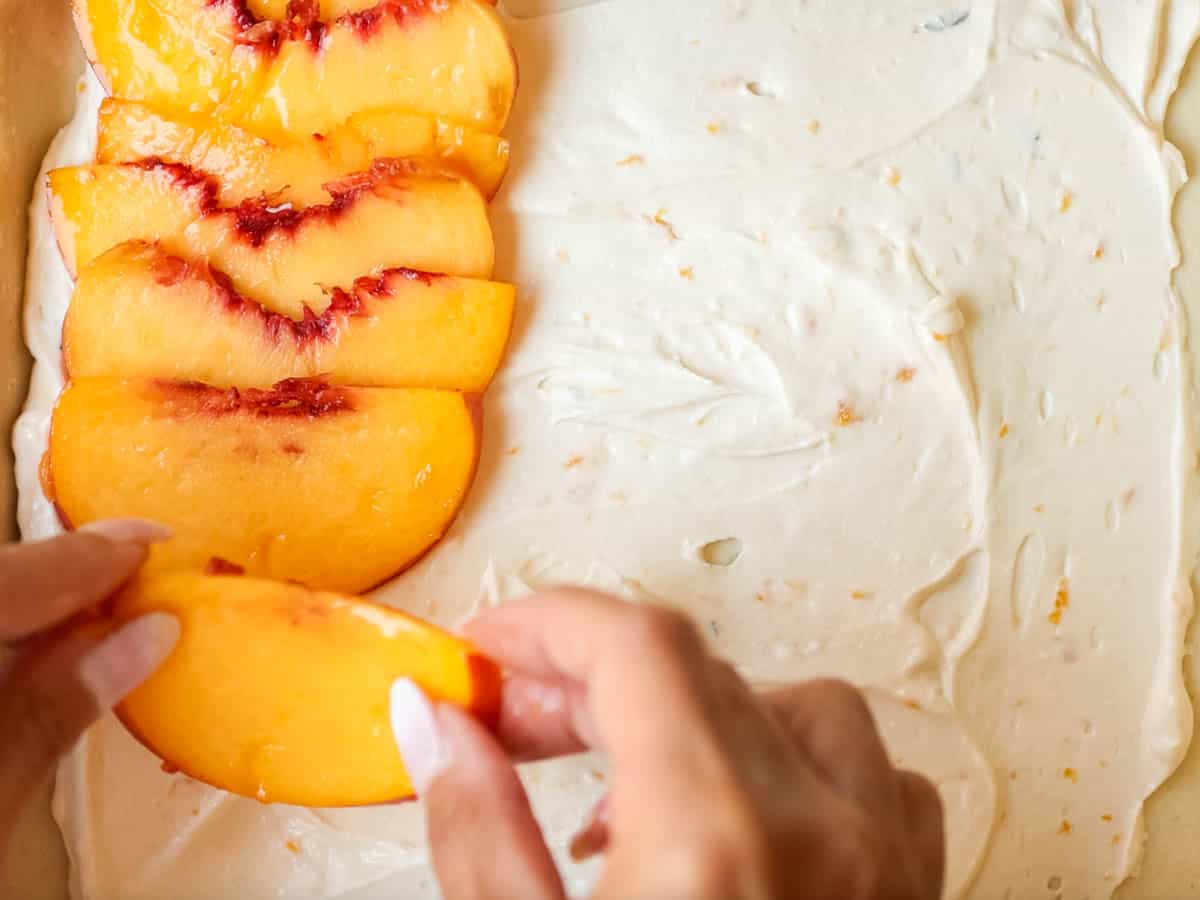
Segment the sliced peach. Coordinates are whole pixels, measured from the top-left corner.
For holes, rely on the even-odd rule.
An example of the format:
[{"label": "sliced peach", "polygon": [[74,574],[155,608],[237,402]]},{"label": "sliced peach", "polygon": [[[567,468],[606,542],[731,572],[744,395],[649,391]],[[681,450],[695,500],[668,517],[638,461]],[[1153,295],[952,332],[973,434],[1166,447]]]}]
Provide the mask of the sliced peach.
[{"label": "sliced peach", "polygon": [[214,123],[211,117],[166,117],[141,104],[108,97],[100,108],[97,157],[99,163],[129,163],[155,159],[186,166],[217,179],[220,203],[228,207],[265,195],[302,206],[329,203],[330,197],[324,185],[369,169],[372,161],[382,158],[429,158],[473,181],[487,197],[494,195],[508,168],[509,146],[506,140],[438,119],[392,111],[362,113],[320,137],[311,135],[271,142],[236,127]]},{"label": "sliced peach", "polygon": [[349,290],[335,289],[331,306],[320,316],[311,314],[299,322],[268,310],[234,292],[226,278],[202,263],[190,263],[166,253],[156,245],[133,243],[113,248],[81,273],[66,319],[63,345],[66,368],[71,377],[113,376],[179,379],[221,386],[267,387],[286,379],[325,377],[334,383],[362,386],[428,387],[480,392],[488,386],[501,361],[512,325],[514,293],[512,286],[394,269],[375,277],[358,279]]},{"label": "sliced peach", "polygon": [[392,735],[388,699],[391,684],[400,677],[411,679],[435,700],[461,707],[492,728],[497,723],[501,683],[499,668],[464,642],[424,622],[364,599],[247,577],[175,573],[140,579],[115,599],[114,615],[121,622],[152,612],[169,612],[181,620],[181,642],[161,669],[117,708],[121,720],[152,752],[183,773],[218,788],[264,802],[316,807],[362,806],[409,798],[414,791]]},{"label": "sliced peach", "polygon": [[72,276],[114,246],[133,240],[156,241],[171,255],[206,259],[229,276],[237,290],[277,312],[300,319],[306,306],[319,315],[329,306],[331,288],[345,286],[364,273],[398,267],[483,279],[490,278],[494,261],[494,244],[484,200],[477,189],[466,180],[402,162],[377,163],[371,172],[347,180],[334,187],[334,200],[327,205],[299,208],[262,199],[230,208],[218,206],[216,182],[189,169],[162,163],[84,166],[56,170],[50,174],[51,212],[64,258]]},{"label": "sliced peach", "polygon": [[261,19],[239,0],[74,0],[77,24],[90,60],[111,94],[146,103],[167,112],[213,116],[269,138],[326,133],[356,113],[377,109],[398,109],[440,117],[496,135],[508,119],[516,88],[518,69],[503,25],[491,4],[477,0],[381,0],[376,5],[338,14],[338,4],[326,5],[333,18],[323,19],[316,0],[292,0],[281,19]]},{"label": "sliced peach", "polygon": [[479,449],[479,404],[471,397],[443,391],[332,387],[316,381],[285,382],[271,391],[222,389],[178,382],[94,378],[75,380],[61,396],[52,421],[47,470],[54,499],[65,520],[75,527],[113,517],[138,516],[165,522],[177,536],[151,553],[149,571],[202,569],[214,555],[244,567],[250,574],[303,583],[315,588],[359,592],[382,583],[416,561],[445,535],[473,480]]},{"label": "sliced peach", "polygon": [[[378,5],[378,0],[319,0],[319,14],[321,19],[326,21],[354,13],[366,11]],[[246,0],[246,6],[252,14],[261,19],[281,19],[285,17],[294,0]]]}]

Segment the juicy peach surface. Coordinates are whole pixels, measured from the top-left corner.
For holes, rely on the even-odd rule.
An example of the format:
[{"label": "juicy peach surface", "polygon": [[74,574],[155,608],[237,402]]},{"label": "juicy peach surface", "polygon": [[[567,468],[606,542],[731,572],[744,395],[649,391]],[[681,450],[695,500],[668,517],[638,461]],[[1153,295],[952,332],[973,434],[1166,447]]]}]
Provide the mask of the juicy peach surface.
[{"label": "juicy peach surface", "polygon": [[202,569],[214,555],[244,567],[250,574],[303,583],[314,588],[359,592],[378,585],[412,564],[443,537],[459,510],[475,474],[480,438],[479,406],[475,398],[448,391],[332,387],[317,381],[285,383],[270,391],[226,390],[178,382],[92,378],[75,380],[62,395],[54,412],[46,466],[47,490],[67,522],[76,527],[104,519],[131,516],[161,521],[174,529],[175,538],[152,551],[147,570]]},{"label": "juicy peach surface", "polygon": [[[320,18],[327,21],[331,19],[369,10],[378,5],[378,0],[318,0]],[[246,0],[246,6],[255,16],[265,19],[280,19],[285,16],[290,5],[295,0]]]},{"label": "juicy peach surface", "polygon": [[320,315],[330,304],[329,290],[375,270],[401,267],[481,279],[491,278],[495,250],[485,202],[475,186],[457,177],[398,162],[382,164],[337,186],[333,203],[301,208],[259,200],[231,208],[218,206],[215,182],[188,169],[167,164],[96,165],[60,169],[50,173],[51,213],[64,259],[72,276],[114,246],[134,240],[156,241],[173,256],[205,259],[229,277],[236,289],[272,310],[299,319],[307,307]]},{"label": "juicy peach surface", "polygon": [[306,0],[261,4],[258,11],[289,15],[264,20],[241,0],[74,0],[77,26],[97,73],[113,95],[148,103],[167,112],[213,116],[270,138],[328,132],[354,114],[373,109],[394,108],[435,116],[495,134],[504,128],[518,83],[516,63],[502,23],[491,4],[477,0],[383,0],[367,9]]},{"label": "juicy peach surface", "polygon": [[153,158],[184,165],[217,179],[220,203],[229,207],[267,194],[277,202],[315,205],[330,202],[326,184],[369,169],[373,160],[391,158],[429,158],[473,181],[488,198],[495,194],[507,170],[510,145],[501,138],[430,117],[391,111],[361,113],[321,137],[310,135],[271,142],[233,126],[214,123],[211,117],[182,116],[169,119],[143,104],[108,98],[100,108],[97,157],[99,163],[133,163]]},{"label": "juicy peach surface", "polygon": [[442,388],[480,393],[488,386],[502,359],[513,321],[514,293],[512,286],[395,269],[374,277],[358,279],[348,290],[336,289],[331,306],[320,316],[310,314],[299,322],[269,311],[237,294],[223,276],[201,263],[186,262],[151,244],[129,243],[111,250],[81,272],[64,326],[64,361],[70,377],[116,376],[178,379],[220,386],[267,387],[287,379],[323,376],[333,383],[361,386]]},{"label": "juicy peach surface", "polygon": [[178,573],[140,579],[116,598],[115,616],[122,621],[153,611],[171,612],[182,622],[181,640],[164,666],[117,709],[122,720],[149,749],[183,773],[224,790],[259,800],[314,807],[361,806],[408,798],[414,791],[392,736],[388,706],[389,687],[399,677],[411,678],[435,699],[462,707],[493,728],[498,716],[501,680],[498,668],[464,642],[428,624],[367,600],[246,577]]}]

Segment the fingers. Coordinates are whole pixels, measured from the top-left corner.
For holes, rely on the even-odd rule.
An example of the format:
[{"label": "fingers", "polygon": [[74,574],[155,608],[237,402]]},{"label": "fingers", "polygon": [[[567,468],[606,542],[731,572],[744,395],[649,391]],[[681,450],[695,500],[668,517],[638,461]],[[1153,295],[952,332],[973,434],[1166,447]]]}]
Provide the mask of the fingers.
[{"label": "fingers", "polygon": [[765,694],[762,699],[785,727],[822,779],[874,816],[898,816],[901,810],[900,786],[869,708],[861,692],[844,682],[827,680],[811,682]]},{"label": "fingers", "polygon": [[5,737],[0,743],[0,821],[13,821],[27,796],[49,776],[54,766],[98,716],[132,691],[164,661],[179,640],[179,622],[169,615],[153,613],[110,633],[100,626],[90,626],[58,639],[38,653],[20,659],[0,689],[0,727]]},{"label": "fingers", "polygon": [[712,660],[696,628],[682,614],[657,607],[629,605],[608,596],[580,589],[561,589],[504,605],[467,626],[467,634],[477,645],[503,665],[529,679],[572,687],[585,699],[590,718],[573,723],[576,738],[608,751],[618,769],[626,758],[639,777],[660,781],[692,764],[711,744],[698,739],[697,732],[716,727],[706,707],[705,680]]},{"label": "fingers", "polygon": [[587,712],[586,694],[580,685],[561,681],[548,681],[514,673],[504,683],[497,737],[512,757],[519,761],[534,761],[572,755],[586,751],[595,742],[594,730]]},{"label": "fingers", "polygon": [[102,602],[130,578],[146,558],[150,544],[169,538],[170,532],[162,526],[138,520],[118,520],[99,523],[46,542],[21,545],[8,545],[0,548],[0,641],[15,641],[60,624],[77,612]]},{"label": "fingers", "polygon": [[[647,608],[634,606],[600,593],[578,588],[561,588],[506,604],[483,615],[466,626],[467,635],[484,650],[513,670],[548,681],[567,679],[587,684],[598,669],[604,668],[612,659],[608,651],[619,646],[627,646],[631,628],[646,615]],[[619,657],[627,662],[627,653]]]},{"label": "fingers", "polygon": [[845,682],[825,681],[774,690],[761,696],[823,780],[869,815],[878,827],[889,830],[910,850],[902,855],[920,887],[920,896],[941,897],[946,857],[943,807],[937,790],[927,778],[913,772],[896,771],[890,763],[872,715],[862,694]]},{"label": "fingers", "polygon": [[[517,673],[506,690],[501,729],[502,741],[522,759],[576,752],[584,745],[608,749],[618,770],[627,757],[639,775],[660,785],[677,781],[679,773],[708,766],[714,745],[737,756],[758,758],[749,774],[761,778],[765,789],[792,766],[789,757],[798,746],[821,778],[871,814],[898,817],[901,803],[898,783],[867,704],[858,690],[842,682],[824,681],[786,688],[763,696],[766,707],[774,713],[767,728],[760,707],[736,672],[712,658],[689,621],[669,610],[628,605],[609,597],[580,589],[559,589],[503,606],[468,625],[467,632],[480,648]],[[772,734],[777,722],[787,734]]]},{"label": "fingers", "polygon": [[516,772],[502,747],[476,721],[449,706],[433,706],[414,683],[401,679],[393,688],[391,700],[393,733],[416,789],[426,802],[426,814],[434,864],[446,900],[565,900],[564,889]]},{"label": "fingers", "polygon": [[[600,896],[723,896],[760,894],[784,872],[831,887],[820,896],[846,896],[838,885],[879,883],[889,896],[937,896],[942,878],[942,827],[937,793],[922,778],[897,772],[890,762],[865,698],[848,684],[825,681],[791,687],[756,698],[737,671],[712,656],[694,626],[678,613],[650,606],[633,606],[588,591],[564,589],[538,595],[491,611],[466,629],[477,645],[512,672],[505,692],[500,732],[504,745],[526,758],[576,751],[586,745],[609,751],[613,772],[613,792],[572,843],[574,856],[609,852]],[[438,867],[446,879],[471,867],[453,860]],[[478,896],[478,885],[464,881],[457,896]],[[463,829],[450,827],[436,840],[449,841]],[[763,889],[730,889],[735,878]],[[434,779],[430,796],[436,798],[444,776]],[[522,895],[520,882],[510,882],[512,896]],[[457,798],[461,808],[470,808],[469,798]]]},{"label": "fingers", "polygon": [[944,831],[944,811],[939,792],[927,778],[913,772],[901,771],[898,775],[899,785],[908,828],[912,839],[920,871],[921,883],[928,888],[928,896],[941,897],[945,873],[946,843]]}]

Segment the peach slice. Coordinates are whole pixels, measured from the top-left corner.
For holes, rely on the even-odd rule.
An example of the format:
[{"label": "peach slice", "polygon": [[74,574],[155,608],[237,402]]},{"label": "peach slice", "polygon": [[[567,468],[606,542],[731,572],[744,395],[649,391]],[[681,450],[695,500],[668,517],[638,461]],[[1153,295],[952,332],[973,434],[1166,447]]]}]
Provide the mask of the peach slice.
[{"label": "peach slice", "polygon": [[[516,62],[503,25],[492,4],[478,0],[379,0],[375,6],[337,13],[340,6],[326,4],[327,20],[316,0],[290,0],[281,19],[261,19],[241,0],[74,0],[76,20],[88,56],[110,94],[149,104],[168,113],[212,116],[269,138],[326,133],[356,113],[378,109],[398,109],[440,117],[497,135],[511,111],[518,78]],[[279,3],[264,11],[279,12]]]},{"label": "peach slice", "polygon": [[145,105],[108,97],[100,108],[97,157],[99,163],[129,163],[155,159],[186,166],[217,179],[220,203],[228,207],[265,195],[302,206],[329,203],[330,197],[324,185],[369,169],[373,160],[384,158],[429,158],[474,182],[489,199],[497,190],[508,168],[509,146],[506,140],[438,119],[392,111],[360,113],[321,137],[311,135],[271,142],[233,126],[216,124],[208,117],[166,118]]},{"label": "peach slice", "polygon": [[411,678],[436,700],[462,707],[492,728],[499,716],[501,677],[497,666],[464,642],[428,624],[368,600],[247,577],[174,573],[140,579],[115,599],[114,615],[120,622],[157,610],[174,614],[182,624],[181,641],[163,667],[118,707],[118,715],[134,735],[172,768],[215,787],[264,802],[316,807],[362,806],[409,798],[414,791],[393,739],[389,713],[389,687],[399,677]]},{"label": "peach slice", "polygon": [[[318,0],[320,18],[327,21],[331,19],[369,10],[378,4],[378,0]],[[246,6],[252,14],[261,19],[281,19],[285,17],[293,0],[246,0]]]},{"label": "peach slice", "polygon": [[326,205],[301,208],[264,199],[229,208],[218,206],[216,181],[185,168],[163,163],[86,166],[56,170],[50,174],[51,211],[62,254],[72,275],[115,246],[132,240],[157,241],[171,254],[187,258],[204,258],[229,276],[237,290],[278,312],[300,320],[306,306],[319,315],[330,305],[329,289],[345,286],[364,273],[398,267],[483,279],[491,278],[495,250],[485,202],[476,187],[463,179],[401,161],[378,161],[371,171],[333,186],[334,200]]},{"label": "peach slice", "polygon": [[492,379],[503,357],[513,320],[514,294],[512,286],[404,270],[390,270],[378,276],[358,279],[349,290],[334,289],[332,305],[319,317],[311,313],[299,322],[268,310],[236,293],[222,274],[169,255],[156,245],[131,243],[112,249],[81,273],[66,319],[63,345],[66,368],[71,377],[115,376],[178,379],[225,387],[268,387],[285,379],[325,377],[334,383],[361,386],[442,388],[482,393]]},{"label": "peach slice", "polygon": [[335,387],[316,381],[285,382],[270,391],[223,389],[179,382],[95,378],[75,380],[62,395],[54,412],[45,471],[48,491],[66,522],[75,527],[106,518],[133,516],[159,520],[174,529],[176,537],[151,553],[148,570],[201,570],[214,555],[243,567],[250,574],[297,582],[321,589],[362,592],[405,570],[441,539],[457,514],[474,477],[480,442],[480,407],[476,398],[443,391]]}]

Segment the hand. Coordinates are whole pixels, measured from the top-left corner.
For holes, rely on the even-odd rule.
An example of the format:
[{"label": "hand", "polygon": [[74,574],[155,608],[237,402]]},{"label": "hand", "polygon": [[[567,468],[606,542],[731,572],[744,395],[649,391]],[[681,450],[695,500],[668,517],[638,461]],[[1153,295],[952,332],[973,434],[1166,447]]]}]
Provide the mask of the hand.
[{"label": "hand", "polygon": [[944,841],[940,799],[929,781],[891,766],[865,701],[855,689],[838,682],[815,682],[757,697],[731,667],[712,656],[695,628],[682,615],[657,608],[632,606],[584,590],[562,590],[504,606],[468,626],[469,637],[509,669],[498,740],[464,714],[445,706],[431,706],[415,686],[401,680],[392,691],[393,731],[427,809],[433,860],[447,900],[564,900],[566,894],[510,760],[566,755],[591,747],[607,753],[611,764],[611,792],[575,843],[577,853],[607,852],[596,900],[938,900],[943,887]]},{"label": "hand", "polygon": [[169,537],[169,531],[155,524],[133,520],[103,522],[43,543],[0,546],[0,643],[14,644],[14,651],[0,666],[0,857],[26,800],[50,777],[57,762],[95,720],[149,676],[170,653],[179,637],[179,622],[167,614],[145,616],[117,630],[81,615],[100,605],[127,581],[145,560],[149,545]]}]

